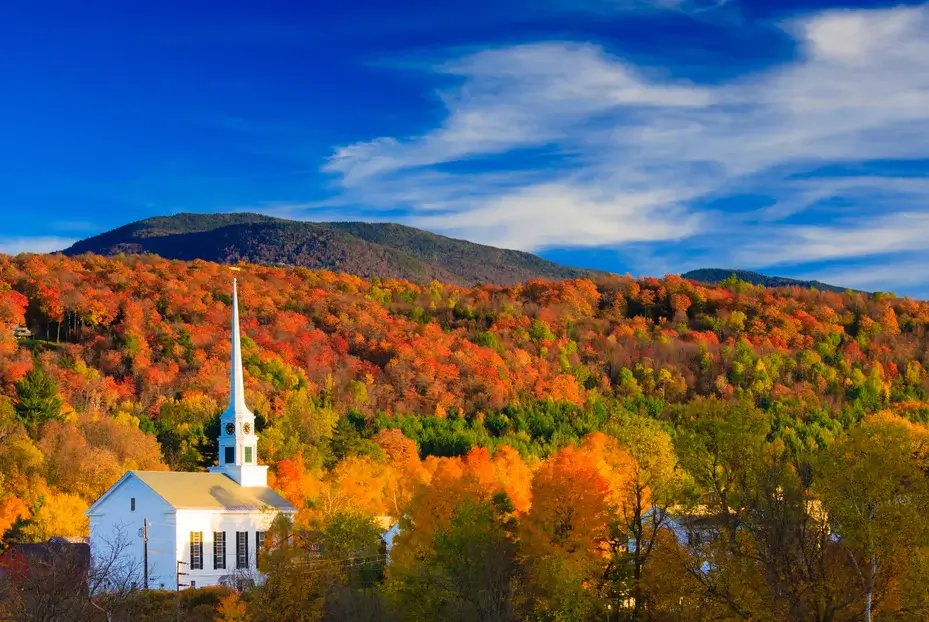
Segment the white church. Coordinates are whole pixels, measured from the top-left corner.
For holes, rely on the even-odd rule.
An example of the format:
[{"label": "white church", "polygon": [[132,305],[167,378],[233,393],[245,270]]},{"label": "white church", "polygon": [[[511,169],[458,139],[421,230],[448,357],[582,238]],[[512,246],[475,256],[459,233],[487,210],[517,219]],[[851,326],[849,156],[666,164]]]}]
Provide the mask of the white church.
[{"label": "white church", "polygon": [[129,471],[98,499],[86,512],[89,518],[91,555],[95,560],[108,556],[117,541],[124,545],[120,551],[127,559],[121,566],[137,568],[138,588],[170,589],[216,585],[235,576],[256,576],[257,559],[266,532],[278,513],[292,517],[298,510],[267,485],[267,466],[257,464],[257,439],[253,414],[245,404],[237,292],[234,280],[233,287],[231,379],[229,406],[222,415],[218,448],[219,464],[206,472]]}]

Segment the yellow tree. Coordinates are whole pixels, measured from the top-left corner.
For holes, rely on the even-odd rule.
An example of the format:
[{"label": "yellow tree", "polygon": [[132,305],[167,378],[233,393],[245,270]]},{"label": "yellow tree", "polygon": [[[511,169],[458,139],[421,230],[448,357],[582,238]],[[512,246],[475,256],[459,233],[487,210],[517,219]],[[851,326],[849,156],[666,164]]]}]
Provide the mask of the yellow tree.
[{"label": "yellow tree", "polygon": [[23,536],[30,542],[43,542],[54,536],[87,536],[89,527],[88,520],[84,513],[88,506],[80,497],[69,494],[59,494],[51,492],[41,498],[39,505],[34,511],[28,524],[23,527]]},{"label": "yellow tree", "polygon": [[[904,611],[927,610],[929,599],[925,592],[926,566],[929,550],[929,484],[926,473],[929,462],[929,429],[890,414],[882,413],[868,417],[850,430],[847,437],[833,444],[818,463],[815,486],[820,495],[834,533],[854,569],[863,602],[864,620],[869,622],[876,611],[889,616]],[[916,578],[924,584],[922,589],[909,591],[908,587]]]},{"label": "yellow tree", "polygon": [[420,461],[415,442],[407,437],[398,429],[384,429],[375,434],[372,439],[384,452],[387,458],[387,469],[385,473],[385,499],[387,514],[395,518],[401,517],[409,504],[417,488],[428,481],[428,475]]},{"label": "yellow tree", "polygon": [[501,445],[496,449],[492,460],[497,479],[501,484],[514,508],[516,515],[525,514],[531,506],[532,471],[516,450],[507,445]]},{"label": "yellow tree", "polygon": [[534,475],[532,489],[532,506],[520,523],[520,533],[530,586],[538,612],[547,615],[587,616],[598,608],[595,589],[601,580],[607,564],[609,526],[615,515],[610,486],[599,470],[596,460],[590,455],[569,446],[542,463]]},{"label": "yellow tree", "polygon": [[432,555],[436,533],[449,527],[458,508],[467,500],[475,502],[487,501],[497,492],[502,491],[502,486],[495,476],[494,466],[485,450],[476,449],[463,458],[447,458],[427,461],[426,470],[432,470],[430,482],[418,489],[410,502],[408,511],[401,521],[402,530],[395,543],[395,552],[391,555],[392,567],[411,567]]},{"label": "yellow tree", "polygon": [[386,494],[388,483],[389,466],[382,462],[368,457],[353,456],[341,461],[320,480],[316,495],[307,505],[306,522],[320,526],[325,525],[329,518],[341,513],[358,513],[373,517],[387,514],[388,502]]},{"label": "yellow tree", "polygon": [[619,438],[608,446],[616,472],[612,479],[618,486],[614,492],[618,509],[618,523],[612,542],[614,554],[612,577],[614,581],[631,581],[631,587],[622,591],[633,598],[633,619],[638,619],[646,603],[642,591],[643,574],[659,535],[667,527],[669,519],[668,509],[679,500],[682,492],[683,474],[677,463],[677,459],[670,435],[653,419],[636,415],[630,415],[623,418],[620,426],[613,433]]}]

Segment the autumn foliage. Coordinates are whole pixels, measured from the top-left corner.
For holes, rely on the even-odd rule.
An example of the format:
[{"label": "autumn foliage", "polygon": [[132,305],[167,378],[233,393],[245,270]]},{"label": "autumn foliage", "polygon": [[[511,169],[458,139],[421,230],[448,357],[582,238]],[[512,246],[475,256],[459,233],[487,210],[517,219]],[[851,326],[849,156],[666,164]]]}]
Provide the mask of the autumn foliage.
[{"label": "autumn foliage", "polygon": [[[465,288],[435,282],[425,285],[294,268],[170,261],[153,256],[107,257],[0,256],[0,526],[5,544],[87,533],[83,511],[127,469],[203,470],[215,462],[218,416],[227,401],[231,277],[238,277],[247,401],[258,416],[260,461],[271,466],[271,484],[299,508],[296,528],[322,533],[359,517],[400,525],[389,568],[375,579],[321,584],[313,602],[334,607],[356,589],[426,620],[466,610],[483,619],[589,619],[631,610],[638,619],[760,619],[778,603],[782,618],[840,620],[871,612],[915,611],[922,602],[925,534],[915,512],[925,500],[926,423],[929,419],[929,303],[882,294],[832,293],[795,288],[767,289],[733,281],[711,288],[674,276],[637,280],[627,277]],[[269,598],[224,598],[222,615],[232,619]],[[861,516],[850,500],[871,503],[875,511]],[[682,537],[694,523],[713,537]],[[28,326],[34,337],[14,339],[13,326]]]}]

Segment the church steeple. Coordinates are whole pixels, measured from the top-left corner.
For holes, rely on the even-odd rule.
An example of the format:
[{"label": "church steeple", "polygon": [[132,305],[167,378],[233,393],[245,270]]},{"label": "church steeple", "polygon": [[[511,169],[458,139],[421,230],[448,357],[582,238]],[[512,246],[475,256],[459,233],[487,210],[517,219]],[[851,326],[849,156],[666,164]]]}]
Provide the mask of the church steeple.
[{"label": "church steeple", "polygon": [[244,397],[244,380],[242,364],[241,345],[237,291],[237,281],[233,278],[232,319],[232,325],[231,338],[232,342],[231,357],[230,395],[228,411],[251,414],[246,405]]},{"label": "church steeple", "polygon": [[258,466],[257,461],[257,436],[255,432],[254,415],[248,408],[245,402],[244,379],[242,360],[237,289],[237,284],[234,278],[233,285],[231,347],[230,392],[228,407],[220,418],[220,435],[218,439],[218,466],[211,467],[210,471],[223,473],[243,486],[267,486],[267,466]]}]

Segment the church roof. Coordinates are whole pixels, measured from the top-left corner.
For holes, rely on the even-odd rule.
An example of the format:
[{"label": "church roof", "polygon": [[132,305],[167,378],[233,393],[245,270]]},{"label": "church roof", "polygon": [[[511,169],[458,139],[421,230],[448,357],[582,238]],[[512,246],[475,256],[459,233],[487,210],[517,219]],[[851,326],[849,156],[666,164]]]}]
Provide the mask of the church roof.
[{"label": "church roof", "polygon": [[135,471],[128,472],[144,483],[176,509],[195,509],[229,511],[257,511],[268,507],[279,511],[294,512],[297,509],[270,487],[244,487],[224,474],[203,472]]}]

